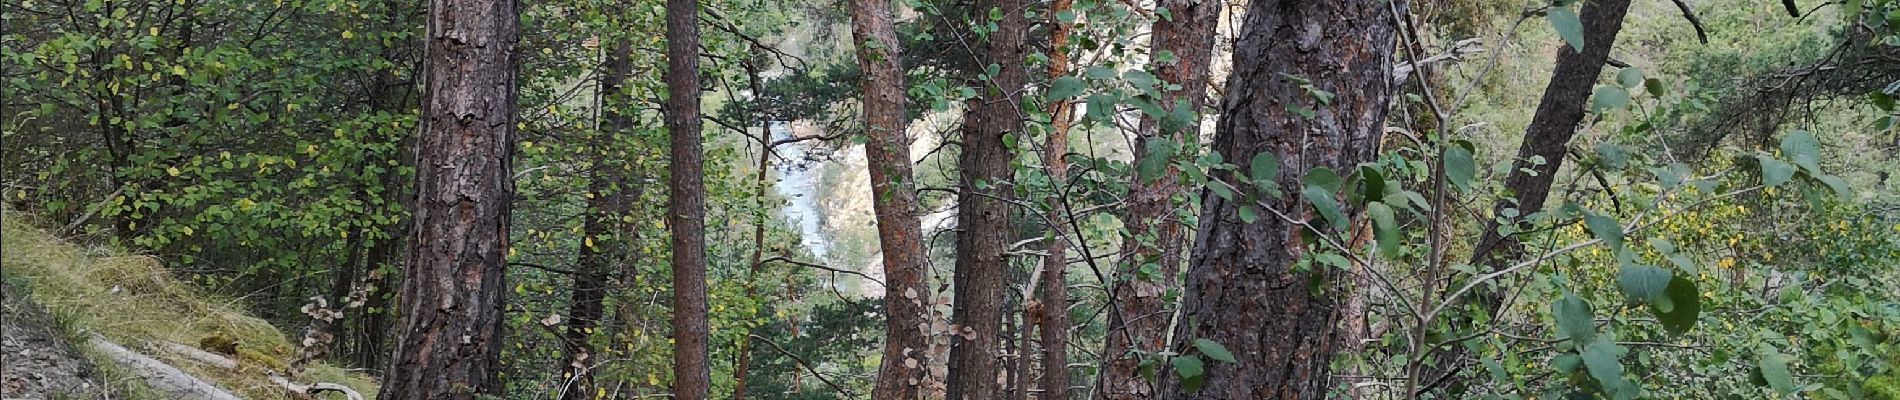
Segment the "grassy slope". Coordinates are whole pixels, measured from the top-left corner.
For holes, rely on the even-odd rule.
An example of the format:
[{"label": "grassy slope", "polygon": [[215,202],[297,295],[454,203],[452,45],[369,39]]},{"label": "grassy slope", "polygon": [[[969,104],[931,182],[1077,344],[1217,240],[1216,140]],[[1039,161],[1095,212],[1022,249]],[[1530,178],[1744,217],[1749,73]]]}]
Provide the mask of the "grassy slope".
[{"label": "grassy slope", "polygon": [[[210,368],[158,351],[144,351],[246,398],[261,399],[290,398],[265,379],[266,369],[279,369],[295,356],[295,347],[283,332],[261,319],[246,314],[235,301],[212,298],[175,278],[153,258],[94,248],[85,248],[59,239],[31,225],[22,214],[8,210],[0,219],[0,276],[30,291],[30,297],[47,309],[68,333],[80,337],[93,333],[134,348],[155,340],[197,345],[205,337],[220,336],[237,340],[241,367],[235,371]],[[347,385],[368,396],[375,394],[375,382],[360,374],[347,373],[327,364],[310,365],[298,380],[332,382]],[[94,356],[95,361],[104,364],[104,360]]]}]

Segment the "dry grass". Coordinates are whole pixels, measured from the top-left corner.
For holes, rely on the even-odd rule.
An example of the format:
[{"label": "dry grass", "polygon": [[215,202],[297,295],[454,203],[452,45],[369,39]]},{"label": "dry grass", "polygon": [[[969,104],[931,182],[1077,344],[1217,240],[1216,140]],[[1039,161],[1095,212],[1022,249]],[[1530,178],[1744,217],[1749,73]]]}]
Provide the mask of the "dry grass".
[{"label": "dry grass", "polygon": [[[262,319],[248,315],[235,302],[210,296],[177,279],[153,258],[97,248],[84,248],[60,239],[32,225],[29,217],[7,209],[0,217],[0,275],[28,290],[31,298],[47,309],[70,335],[99,334],[111,340],[136,348],[157,340],[193,345],[208,337],[226,337],[238,341],[238,370],[223,370],[202,365],[159,351],[141,350],[248,399],[286,399],[291,398],[266,380],[267,369],[277,369],[295,357],[295,347],[284,333]],[[377,390],[371,378],[319,363],[306,368],[306,372],[295,380],[332,382],[347,385],[368,396]]]}]

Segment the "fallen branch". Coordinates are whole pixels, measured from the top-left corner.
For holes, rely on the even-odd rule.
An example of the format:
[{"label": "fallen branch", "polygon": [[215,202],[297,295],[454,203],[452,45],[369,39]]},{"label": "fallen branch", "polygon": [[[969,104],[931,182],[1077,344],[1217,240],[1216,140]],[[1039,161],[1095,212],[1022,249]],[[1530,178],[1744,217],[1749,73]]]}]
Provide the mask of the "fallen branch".
[{"label": "fallen branch", "polygon": [[117,364],[129,370],[152,388],[165,393],[171,398],[178,399],[207,400],[242,400],[241,398],[161,361],[127,349],[102,337],[94,335],[89,342],[92,347],[105,354]]},{"label": "fallen branch", "polygon": [[348,387],[340,384],[319,382],[308,385],[299,384],[289,381],[287,378],[272,374],[267,378],[272,382],[284,387],[289,392],[315,395],[316,394],[326,392],[334,392],[341,393],[346,396],[349,400],[364,400],[363,395]]},{"label": "fallen branch", "polygon": [[[160,349],[194,361],[228,370],[237,370],[238,364],[236,360],[221,355],[178,343],[160,341],[152,342],[154,346]],[[299,384],[275,373],[271,373],[266,377],[269,381],[282,387],[289,392],[312,395],[325,392],[334,392],[341,393],[351,400],[364,400],[363,395],[348,387],[340,384],[320,382],[307,385]]]},{"label": "fallen branch", "polygon": [[160,341],[153,344],[157,348],[186,358],[197,362],[232,371],[238,367],[238,363],[233,359],[193,347],[177,343]]}]

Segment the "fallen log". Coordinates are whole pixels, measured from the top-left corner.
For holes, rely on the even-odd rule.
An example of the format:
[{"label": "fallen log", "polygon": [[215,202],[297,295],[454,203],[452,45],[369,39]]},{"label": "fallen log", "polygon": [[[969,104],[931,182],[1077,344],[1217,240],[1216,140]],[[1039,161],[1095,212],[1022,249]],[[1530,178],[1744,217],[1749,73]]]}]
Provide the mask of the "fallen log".
[{"label": "fallen log", "polygon": [[175,399],[202,400],[242,400],[242,399],[214,385],[156,359],[137,353],[94,334],[89,342],[91,346],[110,357],[114,362],[139,377],[151,388],[165,393]]}]

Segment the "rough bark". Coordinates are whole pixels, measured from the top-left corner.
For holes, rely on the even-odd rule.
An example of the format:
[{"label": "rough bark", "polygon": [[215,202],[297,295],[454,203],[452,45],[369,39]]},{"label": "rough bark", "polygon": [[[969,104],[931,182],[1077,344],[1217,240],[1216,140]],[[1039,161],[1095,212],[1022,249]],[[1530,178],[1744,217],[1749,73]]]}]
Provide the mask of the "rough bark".
[{"label": "rough bark", "polygon": [[672,231],[672,273],[673,305],[672,313],[674,374],[673,398],[683,400],[705,400],[710,391],[709,335],[706,274],[702,137],[700,126],[700,95],[698,71],[699,36],[697,27],[698,5],[695,0],[666,0],[667,69],[663,75],[669,94],[665,104],[664,117],[671,141],[668,216]]},{"label": "rough bark", "polygon": [[417,161],[415,226],[410,237],[410,254],[401,289],[403,324],[378,399],[471,399],[477,394],[498,395],[504,269],[513,186],[510,174],[515,115],[518,24],[517,3],[509,0],[434,0],[429,10],[425,52],[426,78]]},{"label": "rough bark", "polygon": [[[1517,209],[1520,218],[1542,211],[1557,173],[1564,163],[1568,144],[1585,116],[1586,104],[1607,61],[1631,1],[1627,0],[1595,0],[1582,3],[1580,13],[1584,37],[1583,50],[1580,54],[1567,44],[1560,44],[1553,74],[1534,114],[1505,183],[1512,199],[1495,203],[1493,215],[1502,216],[1505,209]],[[1500,223],[1494,219],[1488,222],[1471,256],[1471,264],[1495,270],[1524,256],[1525,246],[1514,236],[1500,235]],[[1433,387],[1453,373],[1468,355],[1463,346],[1451,346],[1436,364],[1422,374],[1427,389]],[[1474,293],[1474,299],[1485,313],[1501,307],[1503,292],[1480,286]],[[1521,218],[1509,223],[1520,224],[1518,232],[1529,228]],[[1533,158],[1542,158],[1542,164],[1532,162]],[[1459,303],[1464,299],[1448,299]]]},{"label": "rough bark", "polygon": [[[1055,231],[1049,241],[1042,264],[1042,274],[1036,307],[1031,311],[1040,327],[1040,360],[1042,375],[1038,383],[1041,399],[1069,400],[1070,377],[1067,368],[1068,329],[1071,323],[1066,282],[1067,248],[1066,213],[1059,213],[1049,228]],[[1048,106],[1051,119],[1050,132],[1044,144],[1043,162],[1050,180],[1056,185],[1066,184],[1069,166],[1066,159],[1068,138],[1073,112],[1073,102],[1059,99]],[[1067,53],[1068,39],[1072,28],[1071,24],[1057,20],[1056,15],[1071,8],[1074,0],[1053,0],[1046,15],[1052,25],[1047,76],[1052,80],[1069,74],[1071,68]],[[1051,210],[1063,209],[1061,192],[1054,192],[1046,200]]]},{"label": "rough bark", "polygon": [[1024,57],[1027,24],[1021,0],[984,0],[972,9],[972,17],[988,18],[991,9],[1001,9],[1002,20],[994,22],[998,30],[988,33],[983,59],[998,64],[998,74],[971,83],[981,94],[966,105],[959,158],[959,179],[954,286],[953,327],[959,331],[952,334],[946,392],[948,400],[991,399],[1003,396],[999,378],[1001,372],[998,350],[1000,346],[1007,252],[1013,232],[1009,223],[1012,172],[1010,151],[1004,144],[1004,136],[1019,133],[1023,127],[1019,111],[1020,91],[1026,80],[1026,70],[1019,61]]},{"label": "rough bark", "polygon": [[[1340,171],[1373,158],[1392,91],[1390,85],[1395,28],[1388,7],[1404,7],[1379,0],[1306,1],[1302,0],[1266,0],[1250,2],[1235,49],[1234,72],[1228,81],[1213,149],[1229,160],[1249,160],[1263,151],[1278,155],[1281,188],[1298,188],[1305,173],[1320,166]],[[1160,399],[1322,399],[1329,389],[1337,311],[1334,288],[1342,273],[1328,269],[1294,270],[1293,263],[1307,247],[1301,240],[1301,227],[1267,213],[1250,224],[1238,217],[1243,199],[1228,200],[1210,193],[1203,197],[1202,212],[1185,285],[1182,322],[1174,333],[1180,340],[1207,339],[1223,345],[1239,359],[1235,363],[1207,362],[1203,388],[1190,394],[1181,390],[1181,380],[1171,371],[1161,372]],[[1319,222],[1298,195],[1262,198],[1261,205]],[[1295,77],[1335,95],[1329,103],[1320,103]],[[1250,187],[1225,171],[1212,176],[1237,187]],[[1300,108],[1313,110],[1311,118],[1293,111]]]},{"label": "rough bark", "polygon": [[[1129,203],[1122,220],[1132,236],[1123,240],[1121,258],[1113,287],[1115,310],[1109,313],[1109,324],[1103,356],[1107,358],[1095,397],[1099,399],[1149,399],[1154,395],[1148,381],[1138,372],[1142,356],[1163,350],[1172,311],[1166,308],[1161,295],[1177,284],[1173,282],[1183,262],[1182,249],[1185,243],[1185,227],[1175,215],[1176,201],[1186,189],[1179,180],[1179,171],[1170,165],[1157,180],[1144,180],[1131,175]],[[1157,78],[1181,86],[1178,90],[1161,90],[1160,106],[1171,111],[1183,105],[1198,115],[1205,102],[1216,27],[1224,2],[1207,0],[1163,0],[1158,5],[1169,10],[1173,18],[1159,18],[1151,25],[1151,47],[1153,54],[1171,53],[1175,60],[1155,68]],[[1198,120],[1176,129],[1164,129],[1154,117],[1143,114],[1133,150],[1135,159],[1148,158],[1150,143],[1166,142],[1182,148],[1199,145]],[[1143,265],[1152,263],[1158,267],[1152,276],[1145,278],[1136,275]]]},{"label": "rough bark", "polygon": [[597,94],[600,106],[600,122],[591,140],[596,159],[590,171],[586,208],[582,223],[582,233],[586,239],[578,252],[565,328],[563,332],[564,354],[559,367],[564,372],[560,375],[567,384],[562,397],[569,400],[591,399],[594,395],[592,373],[594,350],[588,341],[603,318],[608,276],[615,271],[614,264],[628,243],[617,239],[624,226],[617,222],[630,211],[635,188],[624,186],[631,184],[623,161],[610,157],[616,136],[632,127],[632,116],[622,113],[619,94],[626,79],[631,74],[630,47],[624,40],[613,39],[601,65]]},{"label": "rough bark", "polygon": [[900,63],[901,51],[894,30],[891,4],[886,0],[853,0],[850,4],[857,60],[860,70],[866,141],[864,145],[870,178],[885,279],[885,342],[872,399],[915,400],[929,377],[925,317],[929,288],[924,285],[925,272],[921,224],[916,214],[917,207],[905,113],[904,76]]}]

